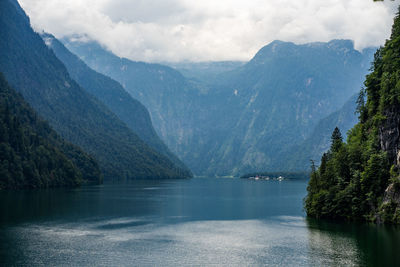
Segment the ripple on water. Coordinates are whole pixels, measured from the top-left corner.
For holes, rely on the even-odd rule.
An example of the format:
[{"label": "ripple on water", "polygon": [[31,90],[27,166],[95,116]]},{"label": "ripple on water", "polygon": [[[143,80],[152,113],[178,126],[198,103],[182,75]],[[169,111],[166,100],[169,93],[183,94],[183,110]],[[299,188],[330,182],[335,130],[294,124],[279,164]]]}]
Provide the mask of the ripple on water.
[{"label": "ripple on water", "polygon": [[334,265],[348,266],[357,265],[358,250],[351,238],[333,236],[321,231],[308,229],[303,217],[288,217],[279,217],[269,220],[198,221],[173,224],[155,224],[145,218],[124,218],[100,221],[83,224],[26,225],[22,227],[15,227],[14,231],[18,232],[20,244],[26,252],[25,263],[38,264],[62,265],[67,258],[70,265],[81,265],[86,264],[99,266],[116,265],[157,265],[161,266],[188,265],[207,265],[212,264],[238,266],[269,265],[273,266],[282,265],[300,266],[315,265],[323,266]]}]

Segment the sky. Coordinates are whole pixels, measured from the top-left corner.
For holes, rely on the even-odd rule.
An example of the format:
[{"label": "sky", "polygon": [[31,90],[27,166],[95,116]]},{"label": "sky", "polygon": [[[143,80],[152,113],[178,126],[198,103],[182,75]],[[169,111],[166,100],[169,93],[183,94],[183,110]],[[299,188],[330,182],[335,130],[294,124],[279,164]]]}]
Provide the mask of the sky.
[{"label": "sky", "polygon": [[119,56],[134,60],[150,62],[211,61],[234,60],[248,61],[261,48],[274,40],[290,41],[298,44],[319,41],[328,41],[332,39],[354,39],[355,48],[360,50],[366,47],[383,45],[386,39],[390,36],[391,26],[400,0],[393,1],[375,2],[371,0],[198,0],[18,0],[30,18],[32,25],[37,32],[45,31],[61,38],[76,35],[95,40]]}]

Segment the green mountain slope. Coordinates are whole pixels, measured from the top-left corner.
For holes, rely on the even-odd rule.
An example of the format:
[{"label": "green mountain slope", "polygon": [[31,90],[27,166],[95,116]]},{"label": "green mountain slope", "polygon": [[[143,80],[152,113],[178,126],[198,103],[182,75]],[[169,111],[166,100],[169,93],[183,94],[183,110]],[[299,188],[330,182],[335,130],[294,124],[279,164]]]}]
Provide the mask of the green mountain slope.
[{"label": "green mountain slope", "polygon": [[52,125],[55,130],[65,139],[81,147],[97,159],[106,178],[113,179],[136,178],[176,178],[187,177],[188,173],[174,165],[169,159],[155,151],[146,144],[98,100],[83,90],[69,75],[65,67],[45,44],[39,35],[33,32],[29,24],[29,20],[15,0],[7,0],[0,3],[0,68],[11,85],[18,90],[35,110]]},{"label": "green mountain slope", "polygon": [[[395,19],[390,40],[387,40],[385,46],[379,49],[375,55],[372,71],[365,79],[365,90],[361,91],[357,109],[360,113],[359,122],[351,130],[347,138],[347,143],[343,142],[339,131],[335,130],[332,136],[332,143],[329,151],[322,157],[320,167],[313,171],[309,184],[307,197],[305,203],[307,214],[311,217],[347,220],[366,220],[389,223],[400,223],[400,180],[399,175],[400,157],[400,85],[400,17],[399,12]],[[368,101],[363,102],[365,93]]]},{"label": "green mountain slope", "polygon": [[99,183],[103,180],[98,165],[95,160],[78,148],[64,141],[45,121],[41,120],[33,110],[15,90],[10,87],[2,74],[0,72],[0,189],[35,188],[66,186],[76,186],[84,182]]},{"label": "green mountain slope", "polygon": [[47,46],[51,48],[59,59],[63,62],[72,78],[84,89],[104,103],[111,111],[145,142],[154,149],[169,158],[175,164],[181,168],[189,174],[190,172],[187,168],[168,148],[161,140],[156,133],[154,129],[147,109],[138,101],[131,97],[131,95],[125,91],[119,83],[91,69],[81,60],[77,56],[73,54],[59,41],[49,34],[41,34]]}]

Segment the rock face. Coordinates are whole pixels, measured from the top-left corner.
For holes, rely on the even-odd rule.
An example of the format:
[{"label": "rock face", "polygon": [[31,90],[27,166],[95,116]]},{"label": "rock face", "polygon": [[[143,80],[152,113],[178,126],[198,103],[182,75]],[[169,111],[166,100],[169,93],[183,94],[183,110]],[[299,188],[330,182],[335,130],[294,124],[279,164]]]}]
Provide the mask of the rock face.
[{"label": "rock face", "polygon": [[380,145],[382,150],[387,152],[388,157],[392,164],[395,164],[398,168],[400,165],[400,155],[399,151],[400,137],[400,106],[392,106],[383,113],[386,118],[383,124],[379,128],[379,139]]},{"label": "rock face", "polygon": [[310,159],[314,160],[316,165],[320,165],[321,156],[324,152],[328,151],[331,144],[331,136],[334,129],[338,127],[343,135],[343,139],[346,140],[346,134],[358,121],[358,114],[355,113],[356,108],[357,94],[351,97],[343,106],[341,109],[320,120],[314,128],[313,132],[309,135],[305,141],[296,145],[291,148],[291,153],[285,151],[278,157],[284,158],[286,154],[291,156],[286,156],[288,169],[297,170],[301,169],[304,166],[308,166]]},{"label": "rock face", "polygon": [[[400,169],[400,106],[395,105],[387,109],[383,113],[386,118],[384,122],[379,129],[379,141],[382,150],[387,152],[388,158],[393,165],[395,171]],[[383,200],[377,215],[377,223],[400,223],[400,180],[398,176],[386,189],[384,193]]]},{"label": "rock face", "polygon": [[391,171],[391,178],[390,183],[384,192],[383,201],[378,211],[378,220],[387,223],[395,223],[400,224],[400,113],[399,82],[400,78],[398,74],[400,63],[398,59],[400,55],[400,8],[395,18],[390,39],[386,41],[386,44],[376,56],[375,65],[375,74],[380,86],[371,94],[376,94],[380,95],[380,109],[382,113],[383,120],[378,128],[379,132],[379,138],[380,148],[387,153],[387,156],[392,166]]},{"label": "rock face", "polygon": [[385,191],[382,204],[377,215],[377,223],[389,223],[400,224],[400,181],[398,178],[397,181],[389,185]]},{"label": "rock face", "polygon": [[400,205],[400,191],[396,188],[395,187],[394,183],[391,183],[385,191],[384,199],[383,200],[383,204],[390,204],[391,202],[397,205]]}]

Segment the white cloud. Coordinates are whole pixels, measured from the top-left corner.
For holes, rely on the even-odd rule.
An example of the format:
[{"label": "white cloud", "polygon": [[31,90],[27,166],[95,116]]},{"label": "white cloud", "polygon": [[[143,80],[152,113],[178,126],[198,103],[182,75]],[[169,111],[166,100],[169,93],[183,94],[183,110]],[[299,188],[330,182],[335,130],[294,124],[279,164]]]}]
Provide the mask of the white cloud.
[{"label": "white cloud", "polygon": [[44,30],[60,38],[72,34],[85,34],[101,43],[117,54],[134,60],[151,61],[175,61],[188,60],[192,61],[223,60],[248,60],[263,46],[276,39],[298,43],[317,41],[328,41],[332,39],[351,39],[355,41],[356,48],[361,49],[365,47],[382,45],[389,36],[392,22],[399,0],[393,1],[375,2],[369,0],[217,0],[89,0],[18,0],[30,17],[35,30]]}]

